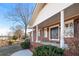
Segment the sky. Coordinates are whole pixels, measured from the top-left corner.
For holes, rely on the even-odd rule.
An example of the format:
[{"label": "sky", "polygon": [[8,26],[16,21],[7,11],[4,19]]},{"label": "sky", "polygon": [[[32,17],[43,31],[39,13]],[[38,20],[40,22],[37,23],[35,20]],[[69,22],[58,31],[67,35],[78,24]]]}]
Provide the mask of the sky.
[{"label": "sky", "polygon": [[[14,3],[0,3],[0,35],[7,35],[9,31],[10,33],[11,29],[10,30],[11,27],[16,25],[17,24],[19,23],[15,23],[15,22],[10,20],[10,19],[7,18],[8,12],[14,9],[16,8],[14,7],[18,4]],[[30,3],[26,4],[25,5],[25,6],[28,5],[31,12],[31,14],[32,16],[32,12],[35,7],[35,4],[32,3],[28,4]],[[30,17],[31,17],[31,16],[30,16]]]}]

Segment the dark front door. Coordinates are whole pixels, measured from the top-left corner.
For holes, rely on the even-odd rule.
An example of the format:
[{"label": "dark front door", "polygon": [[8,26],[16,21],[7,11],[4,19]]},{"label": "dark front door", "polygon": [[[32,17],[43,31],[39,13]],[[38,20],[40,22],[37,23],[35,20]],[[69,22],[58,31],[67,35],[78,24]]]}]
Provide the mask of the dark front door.
[{"label": "dark front door", "polygon": [[74,35],[76,39],[79,39],[79,19],[76,19],[74,22]]}]

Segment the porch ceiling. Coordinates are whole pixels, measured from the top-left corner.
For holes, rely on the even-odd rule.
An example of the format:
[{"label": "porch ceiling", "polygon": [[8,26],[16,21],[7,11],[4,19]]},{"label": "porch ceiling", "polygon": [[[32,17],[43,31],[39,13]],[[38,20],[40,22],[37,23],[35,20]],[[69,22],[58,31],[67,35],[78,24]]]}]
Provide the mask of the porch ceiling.
[{"label": "porch ceiling", "polygon": [[[74,4],[64,10],[65,18],[65,22],[67,20],[79,18],[79,3],[75,3],[77,4]],[[38,26],[40,28],[48,27],[49,26],[59,23],[60,22],[59,18],[60,20],[60,13],[59,13],[57,14],[56,14],[53,16],[40,23]]]},{"label": "porch ceiling", "polygon": [[51,17],[45,21],[39,24],[38,27],[41,28],[47,27],[58,23],[59,21],[60,16],[59,18],[60,14],[59,13]]},{"label": "porch ceiling", "polygon": [[58,13],[62,10],[68,7],[74,3],[49,3],[45,5],[45,6],[38,15],[38,18],[37,16],[35,23],[34,21],[33,27],[37,25],[46,20],[52,16],[53,16]]}]

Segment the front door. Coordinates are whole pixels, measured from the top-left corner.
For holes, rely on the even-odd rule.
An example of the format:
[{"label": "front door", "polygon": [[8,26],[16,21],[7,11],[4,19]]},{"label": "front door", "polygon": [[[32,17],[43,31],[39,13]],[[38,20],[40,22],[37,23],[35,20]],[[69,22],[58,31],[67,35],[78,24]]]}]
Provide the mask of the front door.
[{"label": "front door", "polygon": [[76,39],[79,39],[79,19],[76,19],[74,23],[74,35]]}]

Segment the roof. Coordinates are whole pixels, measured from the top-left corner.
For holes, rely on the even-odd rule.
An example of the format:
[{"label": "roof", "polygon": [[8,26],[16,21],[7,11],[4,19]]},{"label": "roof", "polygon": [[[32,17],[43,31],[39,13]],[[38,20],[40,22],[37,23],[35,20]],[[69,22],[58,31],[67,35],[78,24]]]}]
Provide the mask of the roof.
[{"label": "roof", "polygon": [[30,26],[31,27],[34,23],[36,19],[36,17],[37,17],[39,13],[46,4],[47,3],[40,3],[36,4],[36,6],[33,12],[32,18],[30,22],[29,21],[29,25],[28,28]]},{"label": "roof", "polygon": [[65,9],[75,3],[51,3],[45,4],[43,3],[39,4],[41,3],[37,4],[36,8],[35,9],[33,14],[32,19],[29,24],[32,28],[33,27],[37,25],[51,17],[58,13],[64,9]]}]

